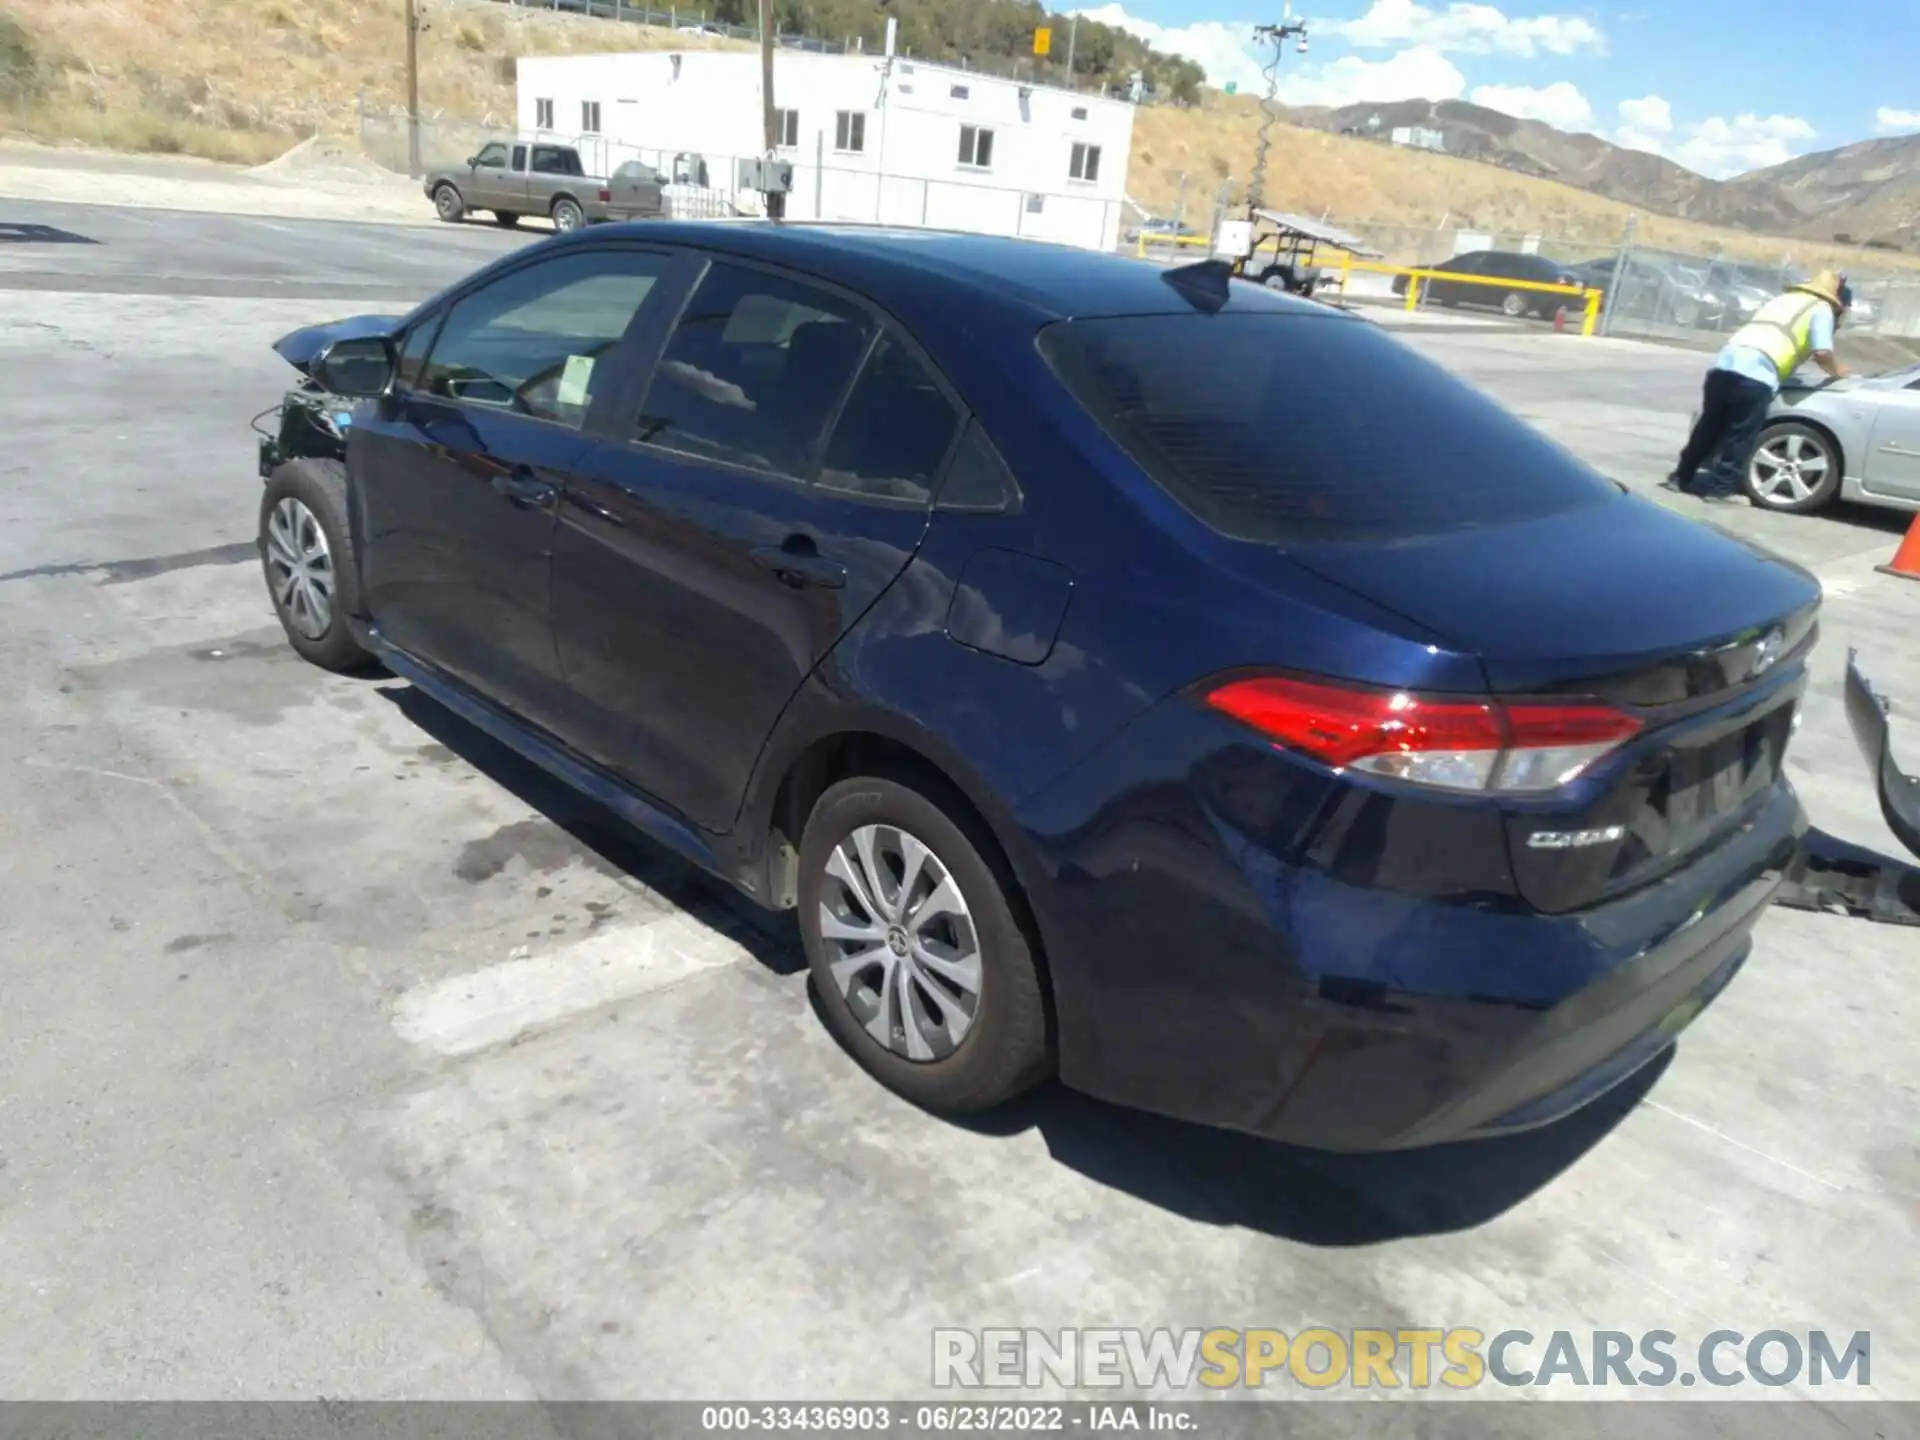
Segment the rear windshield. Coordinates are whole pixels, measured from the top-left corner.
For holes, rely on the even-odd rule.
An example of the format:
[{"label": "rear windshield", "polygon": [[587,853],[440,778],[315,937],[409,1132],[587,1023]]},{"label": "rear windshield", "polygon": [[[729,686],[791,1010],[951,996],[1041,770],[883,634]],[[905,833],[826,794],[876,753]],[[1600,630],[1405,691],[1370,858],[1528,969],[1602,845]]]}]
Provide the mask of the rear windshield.
[{"label": "rear windshield", "polygon": [[1208,526],[1232,538],[1279,545],[1403,539],[1538,518],[1620,496],[1617,488],[1480,393],[1361,320],[1258,312],[1135,316],[1064,321],[1045,328],[1038,341],[1044,357],[1079,403],[1161,488]]}]

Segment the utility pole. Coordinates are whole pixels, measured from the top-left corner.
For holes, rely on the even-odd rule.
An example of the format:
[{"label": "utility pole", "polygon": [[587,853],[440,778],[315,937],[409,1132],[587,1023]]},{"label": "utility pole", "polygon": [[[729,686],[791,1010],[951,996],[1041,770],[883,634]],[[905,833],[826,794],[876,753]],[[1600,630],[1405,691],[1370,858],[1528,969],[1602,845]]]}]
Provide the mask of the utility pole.
[{"label": "utility pole", "polygon": [[1070,20],[1069,43],[1066,64],[1066,70],[1070,85],[1074,70],[1075,43],[1077,38],[1077,30],[1078,12],[1074,11]]},{"label": "utility pole", "polygon": [[[771,160],[776,153],[780,139],[774,89],[774,44],[772,14],[772,0],[759,0],[758,11],[763,100],[763,144],[766,159]],[[777,220],[784,216],[785,194],[766,193],[764,197],[768,218]]]},{"label": "utility pole", "polygon": [[408,115],[408,142],[409,174],[418,180],[422,174],[418,71],[418,35],[420,28],[418,0],[405,0],[406,43],[405,47]]},{"label": "utility pole", "polygon": [[1264,200],[1264,182],[1271,128],[1278,118],[1277,95],[1279,69],[1286,41],[1298,36],[1298,49],[1304,53],[1308,47],[1306,21],[1291,21],[1291,3],[1287,3],[1281,24],[1256,26],[1255,40],[1273,45],[1273,59],[1264,67],[1267,83],[1262,103],[1263,120],[1258,135],[1255,159],[1248,194],[1248,217],[1252,220]]}]

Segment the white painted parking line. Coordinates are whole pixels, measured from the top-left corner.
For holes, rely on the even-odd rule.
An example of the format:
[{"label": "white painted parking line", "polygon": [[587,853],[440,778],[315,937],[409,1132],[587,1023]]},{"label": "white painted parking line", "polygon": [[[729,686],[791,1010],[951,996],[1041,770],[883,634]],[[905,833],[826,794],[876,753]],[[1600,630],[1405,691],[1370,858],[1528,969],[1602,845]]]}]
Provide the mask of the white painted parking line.
[{"label": "white painted parking line", "polygon": [[645,925],[592,936],[543,956],[513,959],[476,972],[419,986],[400,997],[392,1021],[397,1032],[408,1042],[446,1056],[470,1055],[612,1003],[664,989],[699,975],[734,964],[749,953],[732,940],[684,914],[673,913]]}]

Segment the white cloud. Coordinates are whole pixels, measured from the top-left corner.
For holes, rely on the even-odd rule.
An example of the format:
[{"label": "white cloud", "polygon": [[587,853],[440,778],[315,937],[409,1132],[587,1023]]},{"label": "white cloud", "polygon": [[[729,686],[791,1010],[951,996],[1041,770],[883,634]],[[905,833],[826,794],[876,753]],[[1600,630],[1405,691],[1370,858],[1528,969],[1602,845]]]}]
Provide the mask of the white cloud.
[{"label": "white cloud", "polygon": [[1812,125],[1800,117],[1777,115],[1763,117],[1747,114],[1730,119],[1718,116],[1685,127],[1685,138],[1670,151],[1672,159],[1704,175],[1718,179],[1782,163],[1805,150],[1803,142],[1812,140],[1817,133]]},{"label": "white cloud", "polygon": [[1282,103],[1301,106],[1320,105],[1336,107],[1358,103],[1385,103],[1409,99],[1446,100],[1458,98],[1466,88],[1465,76],[1443,55],[1432,47],[1417,46],[1376,62],[1349,55],[1319,66],[1282,69],[1278,94]]},{"label": "white cloud", "polygon": [[1610,138],[1617,144],[1626,148],[1658,154],[1664,152],[1674,128],[1671,106],[1663,97],[1651,94],[1641,98],[1621,101],[1618,106],[1620,124]]},{"label": "white cloud", "polygon": [[1264,84],[1260,60],[1250,47],[1256,24],[1204,21],[1182,26],[1166,26],[1131,16],[1120,3],[1109,3],[1076,11],[1083,18],[1127,31],[1163,53],[1181,56],[1201,65],[1209,84],[1219,88],[1232,81],[1244,92],[1262,92]]},{"label": "white cloud", "polygon": [[[1409,99],[1457,99],[1466,89],[1465,75],[1434,47],[1416,45],[1383,59],[1369,60],[1350,55],[1318,65],[1288,49],[1279,72],[1278,98],[1285,104],[1339,106],[1356,103],[1381,103]],[[1163,53],[1182,55],[1200,65],[1215,88],[1235,81],[1241,94],[1264,95],[1263,57],[1251,46],[1255,23],[1198,22],[1185,26],[1165,26],[1131,16],[1120,3],[1111,3],[1077,11],[1084,18],[1128,31]]]},{"label": "white cloud", "polygon": [[1605,36],[1589,19],[1575,15],[1510,16],[1491,4],[1451,3],[1439,9],[1406,0],[1375,0],[1360,18],[1348,21],[1324,21],[1312,27],[1361,47],[1430,46],[1438,50],[1465,53],[1494,53],[1523,57],[1544,53],[1564,56],[1586,51],[1605,53]]},{"label": "white cloud", "polygon": [[1911,110],[1882,106],[1875,111],[1875,128],[1878,133],[1890,134],[1920,131],[1920,110]]},{"label": "white cloud", "polygon": [[1591,104],[1576,86],[1564,81],[1541,87],[1494,85],[1482,85],[1473,89],[1468,96],[1469,101],[1518,118],[1540,121],[1566,131],[1584,130],[1592,124],[1594,112]]},{"label": "white cloud", "polygon": [[1670,103],[1656,94],[1620,102],[1618,109],[1620,124],[1607,138],[1622,146],[1661,155],[1710,178],[1723,179],[1752,170],[1780,164],[1805,151],[1818,132],[1807,120],[1797,116],[1744,114],[1731,118],[1717,116],[1676,127]]}]

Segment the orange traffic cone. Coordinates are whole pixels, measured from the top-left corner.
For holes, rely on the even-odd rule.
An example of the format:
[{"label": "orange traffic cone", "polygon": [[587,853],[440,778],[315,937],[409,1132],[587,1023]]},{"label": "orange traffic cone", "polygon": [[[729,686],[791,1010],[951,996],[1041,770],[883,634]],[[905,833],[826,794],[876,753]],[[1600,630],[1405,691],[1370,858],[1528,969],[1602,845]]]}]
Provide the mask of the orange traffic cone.
[{"label": "orange traffic cone", "polygon": [[1890,563],[1876,568],[1879,572],[1902,578],[1920,580],[1920,514],[1916,514]]}]

